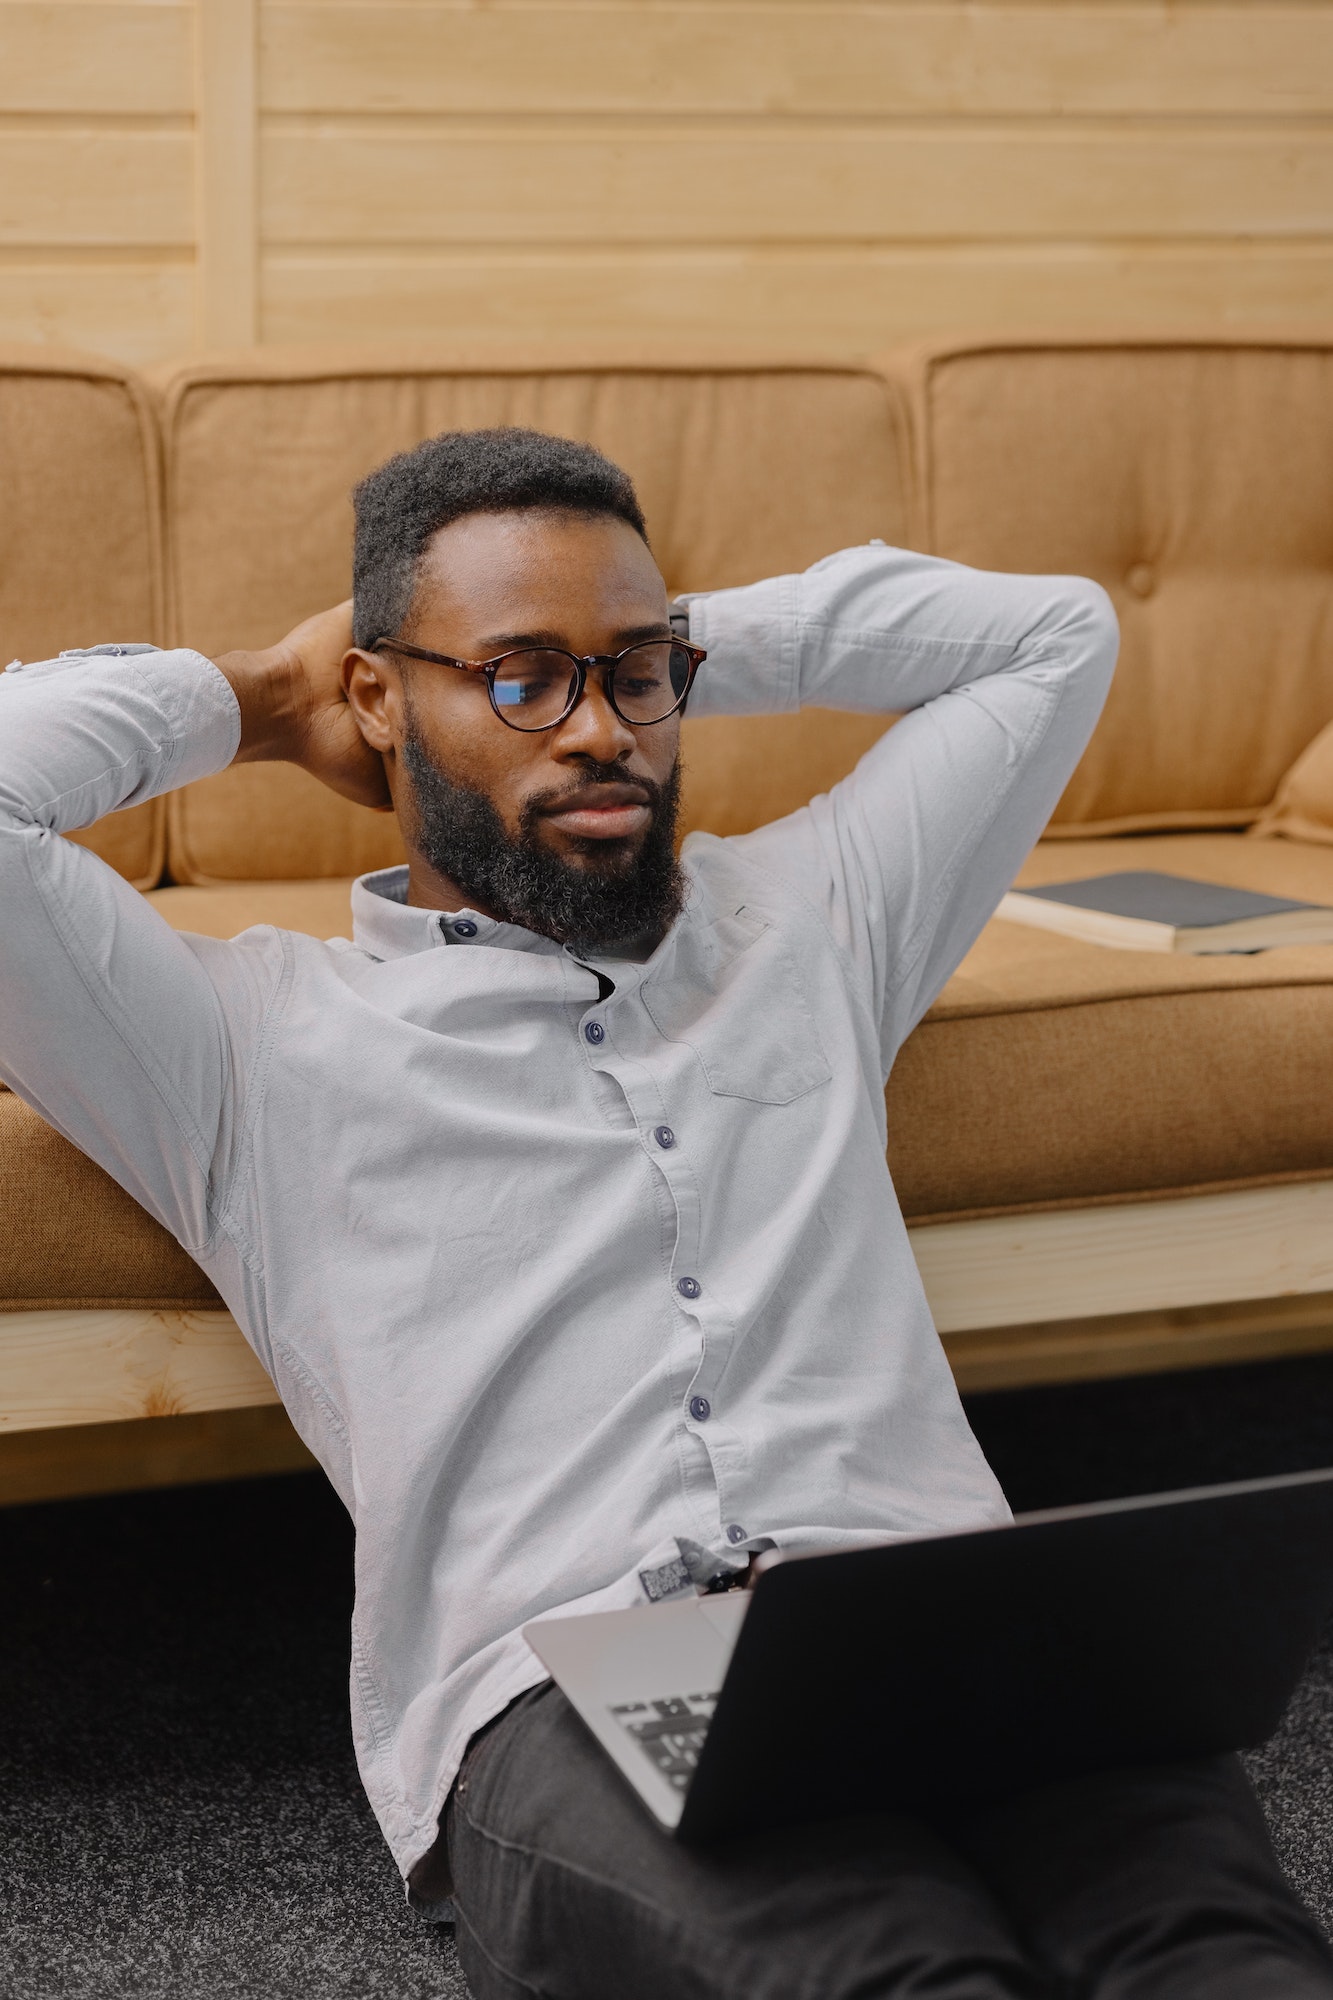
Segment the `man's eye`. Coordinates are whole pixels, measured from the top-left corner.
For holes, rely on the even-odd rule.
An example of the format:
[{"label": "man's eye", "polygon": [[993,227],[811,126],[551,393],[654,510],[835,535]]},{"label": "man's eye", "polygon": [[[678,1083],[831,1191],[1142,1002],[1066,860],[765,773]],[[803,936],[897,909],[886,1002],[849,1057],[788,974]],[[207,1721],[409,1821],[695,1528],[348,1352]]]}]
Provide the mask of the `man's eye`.
[{"label": "man's eye", "polygon": [[497,679],[495,683],[495,696],[498,703],[505,706],[521,706],[532,705],[547,696],[555,683],[552,676],[535,675],[524,678]]}]

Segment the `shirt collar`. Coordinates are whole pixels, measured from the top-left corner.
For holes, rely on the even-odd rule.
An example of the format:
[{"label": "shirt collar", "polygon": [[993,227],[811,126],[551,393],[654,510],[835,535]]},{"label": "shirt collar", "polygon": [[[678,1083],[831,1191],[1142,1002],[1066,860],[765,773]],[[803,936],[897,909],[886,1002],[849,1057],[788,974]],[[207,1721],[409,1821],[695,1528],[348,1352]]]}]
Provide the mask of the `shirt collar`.
[{"label": "shirt collar", "polygon": [[[351,889],[354,944],[380,961],[408,956],[445,945],[483,945],[546,955],[570,954],[580,963],[612,965],[617,986],[635,985],[672,947],[680,918],[646,960],[617,958],[610,954],[585,962],[571,948],[514,924],[499,921],[471,909],[442,912],[407,905],[409,870],[402,864],[357,878]],[[699,916],[697,884],[688,875],[684,918]]]},{"label": "shirt collar", "polygon": [[501,922],[470,909],[442,912],[407,905],[408,868],[401,865],[359,877],[352,889],[353,934],[356,945],[381,960],[412,955],[445,945],[456,946],[481,945],[556,955],[561,949],[552,941],[517,925]]}]

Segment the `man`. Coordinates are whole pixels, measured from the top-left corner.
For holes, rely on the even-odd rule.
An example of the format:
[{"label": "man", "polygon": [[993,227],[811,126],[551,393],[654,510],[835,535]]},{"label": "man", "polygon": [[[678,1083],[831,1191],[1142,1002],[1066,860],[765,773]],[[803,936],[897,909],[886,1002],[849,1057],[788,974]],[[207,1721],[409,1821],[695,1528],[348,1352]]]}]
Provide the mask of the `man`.
[{"label": "man", "polygon": [[[545,1678],[518,1629],[541,1613],[623,1606],[739,1580],[760,1551],[845,1547],[1006,1518],[1004,1500],[961,1415],[885,1168],[883,1082],[896,1052],[979,930],[1047,819],[1097,718],[1114,662],[1115,624],[1102,591],[1080,580],[990,576],[871,544],[785,578],[668,604],[629,479],[588,448],[518,430],[443,436],[384,466],[358,489],[354,611],[317,617],[269,652],[219,658],[122,646],[21,668],[0,680],[0,1074],[159,1217],[214,1278],[357,1523],[353,1722],[365,1787],[419,1907],[439,1915],[454,1892],[462,1957],[478,2000],[523,1995],[1237,1995],[1333,1994],[1326,1948],[1278,1875],[1254,1804],[1232,1762],[1060,1788],[937,1825],[884,1815],[691,1855],[656,1830]],[[94,857],[55,836],[240,758],[289,758],[348,795],[398,811],[411,861],[355,886],[353,944],[256,929],[229,943],[178,935]],[[805,702],[906,714],[842,785],[789,819],[742,838],[673,844],[680,714],[793,710]]]}]

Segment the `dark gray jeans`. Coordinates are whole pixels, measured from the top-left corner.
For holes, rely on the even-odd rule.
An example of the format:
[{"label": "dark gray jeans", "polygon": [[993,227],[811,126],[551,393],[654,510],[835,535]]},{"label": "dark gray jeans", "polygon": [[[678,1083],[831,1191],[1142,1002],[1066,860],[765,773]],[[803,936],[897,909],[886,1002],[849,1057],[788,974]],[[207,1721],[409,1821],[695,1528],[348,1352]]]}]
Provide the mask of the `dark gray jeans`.
[{"label": "dark gray jeans", "polygon": [[548,1684],[524,1696],[472,1742],[445,1820],[456,1889],[459,1955],[476,2000],[878,2000],[878,1996],[928,1996],[936,2000],[1095,1996],[1109,2000],[1330,2000],[1333,1962],[1324,1939],[1280,1874],[1257,1804],[1235,1759],[1120,1774],[1053,1788],[939,1823],[890,1814],[781,1831],[708,1850],[688,1850],[661,1833],[555,1687]]}]

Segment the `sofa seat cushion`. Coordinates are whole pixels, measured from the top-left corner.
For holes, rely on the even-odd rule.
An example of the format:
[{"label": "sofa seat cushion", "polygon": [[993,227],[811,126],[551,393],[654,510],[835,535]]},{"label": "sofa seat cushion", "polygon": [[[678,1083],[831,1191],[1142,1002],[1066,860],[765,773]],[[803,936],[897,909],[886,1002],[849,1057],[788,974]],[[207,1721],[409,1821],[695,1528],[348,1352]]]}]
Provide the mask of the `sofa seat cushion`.
[{"label": "sofa seat cushion", "polygon": [[210,1281],[172,1237],[104,1172],[49,1126],[19,1097],[0,1089],[0,1199],[6,1223],[0,1235],[0,1311],[124,1306],[218,1309],[220,1302]]},{"label": "sofa seat cushion", "polygon": [[[1301,948],[1222,958],[1185,958],[1111,950],[996,920],[986,930],[899,1056],[888,1091],[891,1167],[906,1216],[919,1220],[1123,1200],[1333,1173],[1333,1120],[1328,1116],[1327,1051],[1333,1044],[1333,948]],[[154,1221],[15,1097],[0,1093],[0,1192],[9,1226],[0,1238],[0,1308],[132,1304],[203,1306],[217,1303],[208,1281]],[[1333,904],[1333,848],[1237,835],[1184,835],[1042,844],[1020,877],[1033,884],[1144,866]],[[325,936],[350,934],[350,882],[346,879],[163,888],[150,898],[175,927],[222,937],[263,922]]]},{"label": "sofa seat cushion", "polygon": [[[997,919],[984,932],[898,1058],[888,1091],[891,1166],[906,1215],[918,1220],[1117,1200],[1326,1175],[1333,1171],[1333,1124],[1328,1105],[1328,1052],[1333,1043],[1333,947],[1290,948],[1246,956],[1191,957],[1113,950]],[[1241,835],[1182,834],[1126,839],[1042,842],[1019,879],[1036,885],[1144,867],[1333,905],[1333,849]]]}]

